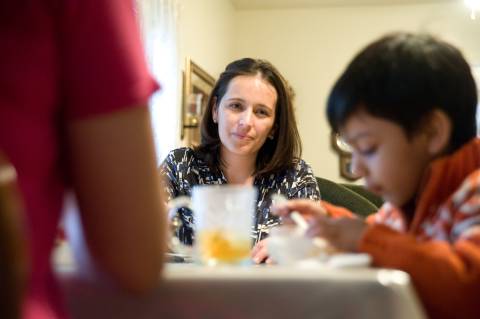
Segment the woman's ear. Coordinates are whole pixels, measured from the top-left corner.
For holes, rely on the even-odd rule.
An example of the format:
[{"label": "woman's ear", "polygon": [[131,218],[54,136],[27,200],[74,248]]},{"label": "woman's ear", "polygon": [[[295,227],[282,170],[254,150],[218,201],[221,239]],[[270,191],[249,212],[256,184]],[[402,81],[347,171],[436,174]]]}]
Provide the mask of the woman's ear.
[{"label": "woman's ear", "polygon": [[218,111],[217,98],[215,97],[213,97],[212,102],[212,119],[214,123],[217,123],[218,121]]},{"label": "woman's ear", "polygon": [[426,129],[427,134],[429,139],[428,146],[428,150],[431,155],[435,156],[439,155],[443,153],[447,150],[450,143],[450,139],[452,127],[451,126],[451,121],[447,114],[443,111],[437,109],[432,112],[429,117]]},{"label": "woman's ear", "polygon": [[276,123],[272,128],[268,136],[268,138],[272,140],[274,139],[277,128],[277,127]]}]

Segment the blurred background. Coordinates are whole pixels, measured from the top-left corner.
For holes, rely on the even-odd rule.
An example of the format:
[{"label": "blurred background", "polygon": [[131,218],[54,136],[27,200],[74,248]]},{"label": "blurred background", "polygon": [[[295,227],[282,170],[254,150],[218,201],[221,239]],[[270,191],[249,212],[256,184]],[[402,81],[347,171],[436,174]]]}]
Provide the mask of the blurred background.
[{"label": "blurred background", "polygon": [[159,163],[169,150],[189,143],[180,137],[182,121],[183,80],[187,57],[191,59],[207,73],[216,79],[227,63],[235,59],[247,56],[266,59],[273,63],[286,77],[296,92],[296,105],[298,124],[304,147],[303,158],[312,165],[315,174],[338,182],[344,181],[339,173],[339,157],[330,144],[330,133],[324,113],[325,102],[332,84],[355,53],[372,40],[388,32],[403,30],[430,32],[454,44],[461,49],[470,63],[479,83],[480,77],[480,13],[474,10],[480,1],[445,0],[139,0],[139,16],[142,27],[149,62],[155,75],[163,85],[163,90],[153,98],[152,110]]}]

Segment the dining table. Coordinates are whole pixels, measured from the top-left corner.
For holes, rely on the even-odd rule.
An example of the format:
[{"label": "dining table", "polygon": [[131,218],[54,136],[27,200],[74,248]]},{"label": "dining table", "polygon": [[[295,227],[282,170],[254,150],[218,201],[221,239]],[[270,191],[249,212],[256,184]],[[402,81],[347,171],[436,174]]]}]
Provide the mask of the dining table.
[{"label": "dining table", "polygon": [[65,297],[66,307],[72,318],[126,318],[138,319],[143,318],[203,318],[214,319],[226,318],[237,319],[250,318],[254,319],[321,318],[377,318],[404,319],[426,318],[425,314],[408,274],[398,270],[367,267],[329,267],[321,264],[297,265],[270,265],[218,266],[212,267],[191,263],[172,263],[167,263],[159,275],[158,286],[150,293],[139,296],[123,291],[111,283],[82,273],[76,266],[59,264],[55,266],[58,280]]}]

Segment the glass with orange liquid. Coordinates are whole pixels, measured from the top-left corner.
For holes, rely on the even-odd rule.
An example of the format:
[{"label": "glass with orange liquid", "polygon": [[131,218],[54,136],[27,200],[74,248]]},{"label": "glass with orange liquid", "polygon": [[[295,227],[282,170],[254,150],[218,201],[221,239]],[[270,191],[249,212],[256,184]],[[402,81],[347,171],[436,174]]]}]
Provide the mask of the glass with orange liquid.
[{"label": "glass with orange liquid", "polygon": [[193,210],[195,229],[194,253],[196,260],[205,265],[240,264],[249,263],[252,244],[251,233],[257,193],[256,189],[252,186],[232,185],[202,185],[193,187],[192,196],[188,206]]}]

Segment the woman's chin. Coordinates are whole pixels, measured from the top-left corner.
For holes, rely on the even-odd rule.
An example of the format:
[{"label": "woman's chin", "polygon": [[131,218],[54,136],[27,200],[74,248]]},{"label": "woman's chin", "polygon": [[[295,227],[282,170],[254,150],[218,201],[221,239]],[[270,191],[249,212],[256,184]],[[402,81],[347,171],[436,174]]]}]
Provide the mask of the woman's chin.
[{"label": "woman's chin", "polygon": [[258,151],[251,147],[251,145],[246,145],[238,144],[228,148],[229,152],[241,156],[256,156],[258,152]]}]

